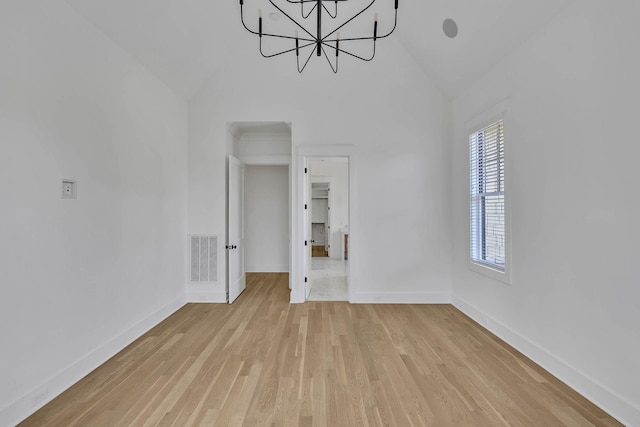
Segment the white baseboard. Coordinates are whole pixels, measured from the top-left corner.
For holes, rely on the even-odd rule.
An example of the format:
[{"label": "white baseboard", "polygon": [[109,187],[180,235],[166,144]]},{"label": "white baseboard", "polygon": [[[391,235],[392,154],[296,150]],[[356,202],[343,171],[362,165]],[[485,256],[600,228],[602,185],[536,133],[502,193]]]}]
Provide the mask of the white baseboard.
[{"label": "white baseboard", "polygon": [[292,290],[290,294],[290,302],[291,304],[295,304],[304,303],[305,301],[303,295],[300,295],[296,292]]},{"label": "white baseboard", "polygon": [[192,303],[227,303],[227,296],[226,291],[211,291],[191,290],[187,292],[187,302]]},{"label": "white baseboard", "polygon": [[370,304],[451,304],[451,295],[447,292],[356,292],[354,300],[350,301],[352,303],[361,304],[365,303]]},{"label": "white baseboard", "polygon": [[289,273],[289,265],[264,265],[245,265],[245,272],[250,273]]},{"label": "white baseboard", "polygon": [[145,333],[164,320],[185,304],[185,297],[181,296],[157,310],[122,333],[52,376],[39,386],[0,410],[0,426],[12,426],[22,421],[52,400],[57,396],[112,357]]},{"label": "white baseboard", "polygon": [[227,297],[226,284],[223,282],[218,282],[214,283],[187,283],[187,301],[190,303],[227,303]]},{"label": "white baseboard", "polygon": [[519,334],[462,299],[454,296],[452,300],[453,305],[480,325],[494,334],[509,344],[576,391],[625,425],[630,426],[640,426],[640,409],[625,399],[588,376],[572,367],[543,348]]}]

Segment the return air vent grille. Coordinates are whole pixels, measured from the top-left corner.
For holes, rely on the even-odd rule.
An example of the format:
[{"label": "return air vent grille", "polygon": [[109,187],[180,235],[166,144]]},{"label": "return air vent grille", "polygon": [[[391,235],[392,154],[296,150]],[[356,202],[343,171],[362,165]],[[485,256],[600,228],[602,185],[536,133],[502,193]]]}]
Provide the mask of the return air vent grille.
[{"label": "return air vent grille", "polygon": [[218,240],[217,236],[198,235],[192,235],[190,238],[190,283],[214,283],[218,281],[218,271],[217,267],[218,253]]}]

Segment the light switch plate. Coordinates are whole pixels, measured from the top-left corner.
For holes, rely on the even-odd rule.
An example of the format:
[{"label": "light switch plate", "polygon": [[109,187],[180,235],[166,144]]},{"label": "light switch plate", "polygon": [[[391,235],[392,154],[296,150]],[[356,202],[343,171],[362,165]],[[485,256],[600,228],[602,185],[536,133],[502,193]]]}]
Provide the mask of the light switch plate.
[{"label": "light switch plate", "polygon": [[77,182],[74,180],[63,179],[62,182],[62,198],[72,199],[76,199],[77,197]]}]

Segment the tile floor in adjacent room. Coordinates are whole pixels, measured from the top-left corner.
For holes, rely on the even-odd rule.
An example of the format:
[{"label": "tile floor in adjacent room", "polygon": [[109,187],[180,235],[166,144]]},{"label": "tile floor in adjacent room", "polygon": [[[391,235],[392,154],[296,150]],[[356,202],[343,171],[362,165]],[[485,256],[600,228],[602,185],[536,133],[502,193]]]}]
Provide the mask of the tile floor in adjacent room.
[{"label": "tile floor in adjacent room", "polygon": [[348,301],[348,284],[347,280],[348,274],[348,261],[332,259],[327,257],[312,257],[311,285],[311,289],[308,301]]}]

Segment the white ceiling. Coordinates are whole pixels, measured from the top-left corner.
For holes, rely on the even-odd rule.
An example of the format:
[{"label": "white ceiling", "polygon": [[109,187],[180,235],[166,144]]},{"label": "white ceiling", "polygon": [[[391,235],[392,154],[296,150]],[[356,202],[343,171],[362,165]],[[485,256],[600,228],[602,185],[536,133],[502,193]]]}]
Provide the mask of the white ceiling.
[{"label": "white ceiling", "polygon": [[[449,97],[453,97],[488,71],[499,61],[542,28],[565,7],[574,0],[406,0],[401,3],[406,9],[398,34],[399,39],[422,68]],[[455,39],[446,38],[442,30],[442,22],[447,18],[455,19],[460,31]]]},{"label": "white ceiling", "polygon": [[[246,31],[240,26],[239,0],[64,0],[136,58],[158,77],[184,97],[189,98],[212,76],[233,47],[233,42]],[[573,0],[400,0],[397,32],[391,36],[398,39],[429,77],[450,97],[454,97],[463,89],[487,71],[497,62],[541,28],[564,7]],[[370,14],[376,9],[380,14],[381,29],[392,20],[393,0],[377,0]],[[278,24],[267,20],[272,7],[264,0],[245,0],[245,9],[249,17],[254,16],[259,4],[264,11],[266,26]],[[459,35],[454,39],[447,38],[442,31],[442,20],[452,18],[458,23]],[[355,4],[365,4],[370,0],[350,0]],[[341,38],[349,36],[344,29]],[[367,22],[373,18],[366,16]],[[258,55],[257,50],[250,54]]]}]

